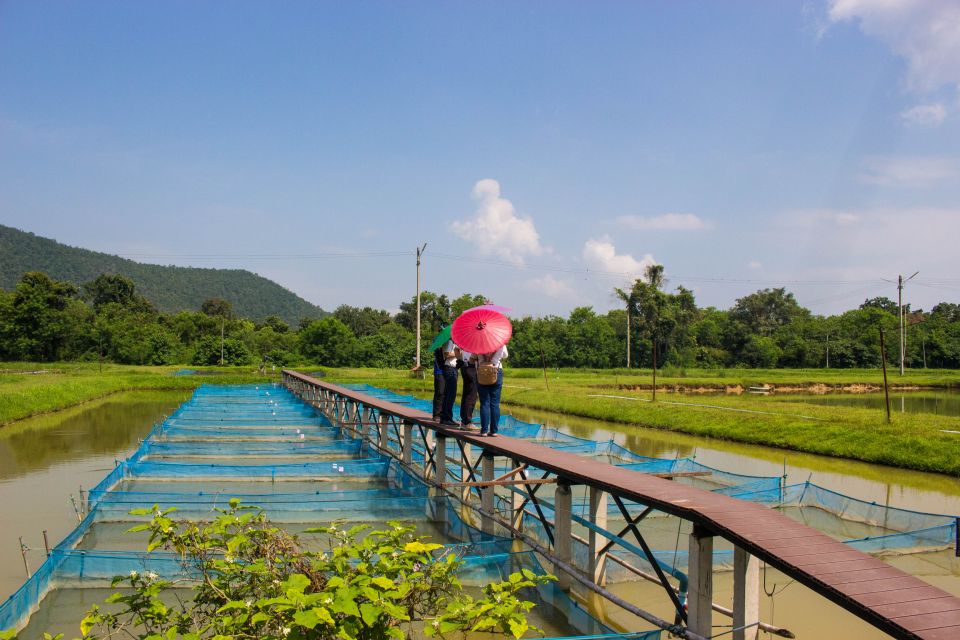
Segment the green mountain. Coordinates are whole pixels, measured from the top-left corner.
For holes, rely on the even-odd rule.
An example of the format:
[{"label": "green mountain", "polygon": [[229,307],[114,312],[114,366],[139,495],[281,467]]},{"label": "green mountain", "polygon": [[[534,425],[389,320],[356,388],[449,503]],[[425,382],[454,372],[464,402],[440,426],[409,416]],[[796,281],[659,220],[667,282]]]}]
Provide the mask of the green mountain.
[{"label": "green mountain", "polygon": [[41,271],[56,279],[71,282],[78,285],[91,281],[101,274],[120,274],[133,280],[139,292],[162,311],[198,310],[204,301],[211,298],[222,298],[229,301],[237,315],[258,320],[270,315],[276,315],[295,325],[302,317],[319,317],[326,314],[323,310],[269,279],[245,270],[184,267],[144,264],[112,255],[73,247],[17,229],[0,225],[0,288],[11,290],[26,271]]}]

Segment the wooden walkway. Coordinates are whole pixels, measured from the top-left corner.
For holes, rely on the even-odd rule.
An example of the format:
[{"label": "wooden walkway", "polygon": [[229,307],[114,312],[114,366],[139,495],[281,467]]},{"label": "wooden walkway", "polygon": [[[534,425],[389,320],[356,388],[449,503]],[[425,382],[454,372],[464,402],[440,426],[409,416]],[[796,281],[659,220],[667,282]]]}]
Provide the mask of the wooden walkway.
[{"label": "wooden walkway", "polygon": [[289,376],[347,398],[354,402],[429,428],[438,433],[464,441],[493,455],[506,457],[552,473],[565,483],[589,486],[692,522],[712,534],[720,536],[895,638],[933,640],[960,640],[960,599],[944,591],[762,505],[729,497],[507,436],[494,438],[482,437],[473,432],[439,426],[425,413],[292,372],[284,372]]}]

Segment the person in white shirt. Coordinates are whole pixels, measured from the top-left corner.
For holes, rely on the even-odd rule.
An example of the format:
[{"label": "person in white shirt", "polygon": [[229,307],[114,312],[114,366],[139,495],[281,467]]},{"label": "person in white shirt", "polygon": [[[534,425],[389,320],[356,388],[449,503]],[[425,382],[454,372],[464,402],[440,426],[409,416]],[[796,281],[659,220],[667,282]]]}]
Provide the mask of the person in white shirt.
[{"label": "person in white shirt", "polygon": [[480,435],[494,437],[498,436],[498,429],[500,414],[500,401],[503,379],[502,360],[508,357],[508,352],[506,344],[492,353],[486,354],[478,354],[478,367],[482,367],[488,363],[496,368],[496,382],[492,384],[477,384],[480,406],[481,428]]},{"label": "person in white shirt", "polygon": [[463,382],[462,393],[460,405],[460,417],[461,425],[465,428],[469,428],[472,423],[474,410],[478,399],[477,384],[477,372],[476,365],[477,359],[476,355],[466,351],[460,351],[458,364]]},{"label": "person in white shirt", "polygon": [[440,415],[440,424],[447,426],[457,426],[460,424],[453,420],[453,408],[456,400],[457,392],[458,375],[457,370],[457,360],[455,351],[456,347],[452,341],[448,340],[442,347],[442,356],[443,360],[442,373],[444,392]]}]

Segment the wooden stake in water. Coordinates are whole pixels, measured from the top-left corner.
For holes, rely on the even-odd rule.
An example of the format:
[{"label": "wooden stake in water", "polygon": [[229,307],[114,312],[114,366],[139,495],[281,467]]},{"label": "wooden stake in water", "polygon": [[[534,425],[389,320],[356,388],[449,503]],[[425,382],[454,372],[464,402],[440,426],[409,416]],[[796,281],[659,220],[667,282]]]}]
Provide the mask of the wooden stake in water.
[{"label": "wooden stake in water", "polygon": [[883,328],[879,326],[882,367],[884,383],[885,403],[886,409],[887,423],[891,423],[890,405],[886,363],[885,344]]},{"label": "wooden stake in water", "polygon": [[42,531],[46,555],[46,556],[50,558],[51,552],[48,539],[48,533],[46,529]]},{"label": "wooden stake in water", "polygon": [[27,578],[31,575],[28,563],[26,554],[28,547],[22,542],[22,537],[18,537],[22,558]]}]

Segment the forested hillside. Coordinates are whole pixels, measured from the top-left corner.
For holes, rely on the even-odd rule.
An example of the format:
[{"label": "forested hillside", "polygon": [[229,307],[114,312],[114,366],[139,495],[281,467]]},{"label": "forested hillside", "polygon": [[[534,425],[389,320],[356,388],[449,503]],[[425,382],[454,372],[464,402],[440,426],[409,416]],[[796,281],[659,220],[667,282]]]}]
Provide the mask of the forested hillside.
[{"label": "forested hillside", "polygon": [[55,279],[78,285],[95,280],[101,274],[123,275],[135,281],[138,291],[160,311],[171,313],[183,310],[198,310],[205,300],[216,298],[230,300],[237,315],[257,320],[270,316],[276,316],[295,324],[302,318],[316,318],[325,314],[321,309],[274,282],[246,270],[211,269],[144,264],[112,255],[68,246],[55,241],[9,227],[0,225],[0,289],[12,290],[25,272],[36,271],[45,273]]}]

